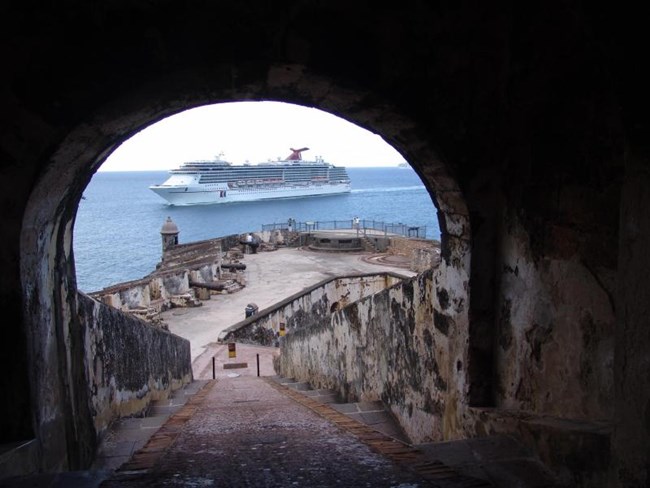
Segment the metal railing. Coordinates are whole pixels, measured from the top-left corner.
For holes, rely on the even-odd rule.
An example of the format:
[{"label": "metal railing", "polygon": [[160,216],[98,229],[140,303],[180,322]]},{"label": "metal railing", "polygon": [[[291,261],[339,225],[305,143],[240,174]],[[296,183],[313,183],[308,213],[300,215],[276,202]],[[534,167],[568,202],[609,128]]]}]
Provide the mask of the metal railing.
[{"label": "metal railing", "polygon": [[288,222],[267,224],[262,225],[262,231],[284,230],[300,232],[309,232],[325,230],[357,230],[365,235],[369,234],[398,235],[406,237],[426,238],[426,226],[412,226],[401,223],[387,223],[380,221],[364,219],[335,220],[329,221],[313,221],[297,222],[291,219]]}]

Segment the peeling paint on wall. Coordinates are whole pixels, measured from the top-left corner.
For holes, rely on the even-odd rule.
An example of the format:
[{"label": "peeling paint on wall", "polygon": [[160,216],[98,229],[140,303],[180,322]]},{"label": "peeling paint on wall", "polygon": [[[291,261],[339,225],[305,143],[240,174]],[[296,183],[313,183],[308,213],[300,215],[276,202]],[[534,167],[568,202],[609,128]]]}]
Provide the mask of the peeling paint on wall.
[{"label": "peeling paint on wall", "polygon": [[90,392],[91,411],[96,431],[100,435],[114,419],[142,412],[152,400],[164,398],[172,391],[190,382],[192,378],[190,347],[189,341],[152,326],[138,319],[100,303],[79,293],[78,313],[85,327],[84,342],[87,385],[78,385],[79,388],[87,388]]},{"label": "peeling paint on wall", "polygon": [[504,242],[509,258],[501,267],[501,299],[499,308],[497,362],[498,374],[497,405],[504,408],[517,409],[565,418],[597,420],[610,417],[612,413],[613,377],[613,347],[614,313],[606,291],[589,270],[577,259],[560,260],[545,259],[534,262],[528,259],[531,253],[526,248],[526,242],[513,237]]},{"label": "peeling paint on wall", "polygon": [[221,342],[233,340],[264,345],[272,345],[276,342],[280,323],[285,323],[287,331],[302,329],[311,329],[320,325],[323,318],[329,319],[332,313],[338,310],[344,311],[353,306],[355,302],[380,291],[401,281],[404,277],[390,273],[381,273],[346,276],[325,280],[291,296],[269,308],[260,311],[255,315],[224,330],[219,337]]},{"label": "peeling paint on wall", "polygon": [[285,337],[281,347],[280,374],[311,382],[316,387],[336,389],[341,397],[350,400],[381,400],[390,407],[412,440],[421,442],[443,438],[441,418],[449,378],[444,377],[445,370],[439,367],[437,360],[445,361],[443,356],[435,356],[436,336],[433,326],[433,310],[430,299],[433,287],[433,270],[429,271],[354,303],[329,317],[324,317],[315,326],[292,331]]}]

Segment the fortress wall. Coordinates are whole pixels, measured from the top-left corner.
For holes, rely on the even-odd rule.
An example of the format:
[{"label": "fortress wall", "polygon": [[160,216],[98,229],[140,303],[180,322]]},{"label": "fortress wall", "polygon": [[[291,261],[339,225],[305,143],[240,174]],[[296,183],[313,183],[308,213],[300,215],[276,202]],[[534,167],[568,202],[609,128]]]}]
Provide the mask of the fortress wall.
[{"label": "fortress wall", "polygon": [[[516,230],[503,236],[500,269],[500,292],[497,313],[495,405],[499,408],[537,413],[565,419],[578,419],[584,421],[599,421],[611,418],[614,386],[614,342],[615,312],[612,300],[611,280],[604,262],[602,267],[591,267],[587,257],[580,258],[573,249],[566,252],[567,256],[548,256],[542,259],[535,259],[533,247],[527,239],[521,238],[521,229],[516,227],[516,218],[512,217],[510,227]],[[572,235],[546,235],[546,242],[554,240],[563,246],[572,246]]]},{"label": "fortress wall", "polygon": [[273,345],[276,341],[280,323],[285,323],[287,331],[311,327],[323,317],[329,317],[333,311],[339,310],[355,302],[379,292],[400,282],[404,278],[390,273],[379,273],[342,277],[326,280],[293,295],[269,308],[260,311],[255,315],[244,320],[224,330],[220,335],[219,340],[223,342],[232,341],[254,343],[264,345]]},{"label": "fortress wall", "polygon": [[283,340],[278,365],[280,375],[310,382],[314,388],[332,388],[349,401],[370,401],[381,400],[390,407],[407,434],[415,443],[443,438],[444,408],[448,384],[453,373],[448,371],[445,350],[446,342],[434,339],[432,298],[433,286],[433,270],[429,271],[353,303],[332,315],[314,320],[311,326],[292,330]]},{"label": "fortress wall", "polygon": [[386,250],[391,254],[401,254],[411,256],[414,251],[424,249],[440,248],[440,243],[434,240],[408,237],[399,237],[391,236],[389,248]]},{"label": "fortress wall", "polygon": [[[572,476],[584,486],[598,486],[609,464],[612,375],[613,354],[611,336],[613,313],[604,285],[577,260],[548,259],[534,263],[522,241],[513,237],[502,242],[512,260],[500,262],[502,299],[499,312],[498,352],[493,359],[498,375],[493,390],[488,378],[471,368],[489,367],[475,347],[492,345],[492,337],[479,335],[473,339],[467,321],[467,278],[454,263],[464,241],[457,238],[449,247],[453,253],[440,266],[353,304],[328,317],[315,317],[310,327],[293,330],[283,339],[276,367],[280,375],[309,383],[315,388],[335,389],[346,401],[382,400],[414,443],[501,434],[516,434],[531,447],[545,464],[563,476]],[[479,403],[471,394],[471,388],[484,388],[494,396],[492,402]]]},{"label": "fortress wall", "polygon": [[387,250],[388,254],[403,255],[411,258],[410,270],[419,273],[439,264],[440,260],[440,242],[433,240],[413,238],[397,237],[391,237],[389,246]]},{"label": "fortress wall", "polygon": [[423,248],[421,249],[414,249],[411,256],[411,260],[409,268],[412,271],[419,273],[438,265],[440,261],[440,255],[439,248]]},{"label": "fortress wall", "polygon": [[89,402],[96,433],[100,436],[115,418],[137,414],[143,411],[152,400],[166,398],[170,392],[192,381],[192,373],[189,341],[170,333],[151,326],[140,320],[96,301],[80,292],[78,300],[78,314],[84,330],[84,358],[87,385],[77,385],[90,391]]},{"label": "fortress wall", "polygon": [[[149,278],[121,284],[90,294],[91,297],[113,307],[123,311],[151,307],[153,301],[162,300],[169,302],[173,296],[186,294],[190,292],[189,280],[191,276],[201,276],[204,272],[203,267],[192,272],[187,269],[182,269],[153,276]],[[206,266],[208,272],[210,267]]]}]

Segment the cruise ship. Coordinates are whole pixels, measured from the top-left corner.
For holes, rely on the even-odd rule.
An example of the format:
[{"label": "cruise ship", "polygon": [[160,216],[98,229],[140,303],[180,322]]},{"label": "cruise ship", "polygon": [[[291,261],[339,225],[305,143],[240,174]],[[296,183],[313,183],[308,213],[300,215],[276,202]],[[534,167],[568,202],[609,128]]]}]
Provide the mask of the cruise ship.
[{"label": "cruise ship", "polygon": [[310,148],[292,149],[287,159],[254,164],[234,165],[220,158],[212,161],[193,161],[184,163],[178,168],[170,171],[171,176],[162,184],[148,187],[172,205],[191,205],[238,202],[280,198],[289,198],[338,194],[350,192],[350,180],[344,167],[338,167],[324,161],[319,156],[312,161],[302,159],[302,153]]}]

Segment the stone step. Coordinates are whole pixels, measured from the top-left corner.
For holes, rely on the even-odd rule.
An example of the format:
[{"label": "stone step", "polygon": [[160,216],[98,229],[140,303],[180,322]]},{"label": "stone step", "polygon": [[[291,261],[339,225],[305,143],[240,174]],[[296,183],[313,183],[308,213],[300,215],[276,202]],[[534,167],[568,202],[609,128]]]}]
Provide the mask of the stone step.
[{"label": "stone step", "polygon": [[316,390],[303,390],[302,393],[306,396],[310,397],[314,400],[324,404],[334,404],[339,402],[339,396],[335,391],[327,389],[320,389]]},{"label": "stone step", "polygon": [[50,473],[1,479],[0,488],[33,488],[37,487],[58,488],[98,488],[113,476],[116,469],[131,458],[134,453],[146,445],[149,440],[166,422],[172,414],[179,409],[210,380],[196,380],[182,388],[175,391],[168,399],[152,402],[152,406],[148,409],[147,416],[123,418],[115,421],[100,444],[95,462],[89,471]]},{"label": "stone step", "polygon": [[309,383],[305,382],[298,382],[293,378],[285,378],[278,376],[268,378],[283,385],[298,391],[303,395],[321,403],[326,404],[349,417],[371,427],[379,432],[406,443],[411,443],[407,435],[380,401],[343,403],[337,392],[330,389],[313,389]]},{"label": "stone step", "polygon": [[174,391],[172,395],[175,397],[178,396],[183,396],[185,397],[193,395],[203,388],[211,380],[205,380],[195,379],[190,383],[186,385],[182,388]]},{"label": "stone step", "polygon": [[378,252],[378,250],[376,244],[370,239],[366,236],[364,235],[362,238],[363,242],[365,243],[368,248],[370,248],[371,252]]},{"label": "stone step", "polygon": [[[459,478],[466,477],[471,483],[467,486],[476,486],[473,482],[485,482],[479,486],[497,486],[505,488],[567,488],[568,485],[559,484],[556,480],[524,445],[512,436],[491,436],[482,438],[436,443],[421,444],[413,447],[424,454],[428,460],[448,467],[458,473]],[[380,433],[409,444],[409,440],[391,415],[380,401],[339,403],[335,391],[327,389],[313,389],[309,383],[297,381],[293,378],[284,378],[276,376],[269,378],[312,400],[319,401]],[[152,429],[166,416],[135,419],[133,429],[138,420],[144,425],[147,421]],[[130,451],[134,452],[139,448],[135,444]],[[141,424],[139,433],[146,428]],[[122,449],[129,450],[129,446],[125,445]]]},{"label": "stone step", "polygon": [[410,440],[401,427],[396,421],[393,416],[384,406],[382,402],[377,401],[373,402],[330,403],[331,407],[347,416],[373,428],[377,431],[408,444]]},{"label": "stone step", "polygon": [[293,378],[288,378],[276,375],[272,375],[274,376],[268,376],[267,378],[280,384],[294,383],[297,381]]},{"label": "stone step", "polygon": [[286,383],[284,384],[290,388],[300,391],[307,391],[312,390],[312,388],[310,384],[305,382],[299,382],[295,383]]},{"label": "stone step", "polygon": [[184,401],[183,403],[179,403],[174,405],[154,405],[149,408],[147,415],[152,417],[159,416],[166,416],[166,417],[171,415],[180,409],[184,405]]},{"label": "stone step", "polygon": [[[172,407],[182,405],[185,403],[186,396],[182,396],[173,396],[169,398],[161,400],[156,400],[150,403],[149,408],[162,407]],[[149,411],[146,413],[149,414]]]},{"label": "stone step", "polygon": [[528,448],[513,436],[503,435],[494,435],[485,437],[452,441],[422,444],[415,446],[422,451],[431,459],[437,460],[454,469],[463,475],[488,481],[501,488],[566,488],[570,485],[560,483],[543,465]]},{"label": "stone step", "polygon": [[267,378],[280,384],[291,388],[297,390],[303,391],[314,390],[308,382],[299,382],[292,378],[287,378],[275,375],[276,376],[271,376]]},{"label": "stone step", "polygon": [[113,475],[112,470],[97,470],[95,471],[73,471],[65,472],[36,474],[18,477],[0,479],[0,488],[98,488]]},{"label": "stone step", "polygon": [[99,446],[96,459],[92,466],[92,470],[115,470],[130,458],[133,453],[144,446],[150,438],[167,420],[173,414],[185,405],[188,400],[202,388],[210,380],[196,380],[175,391],[167,399],[152,401],[143,416],[118,419],[114,422],[105,434]]}]

